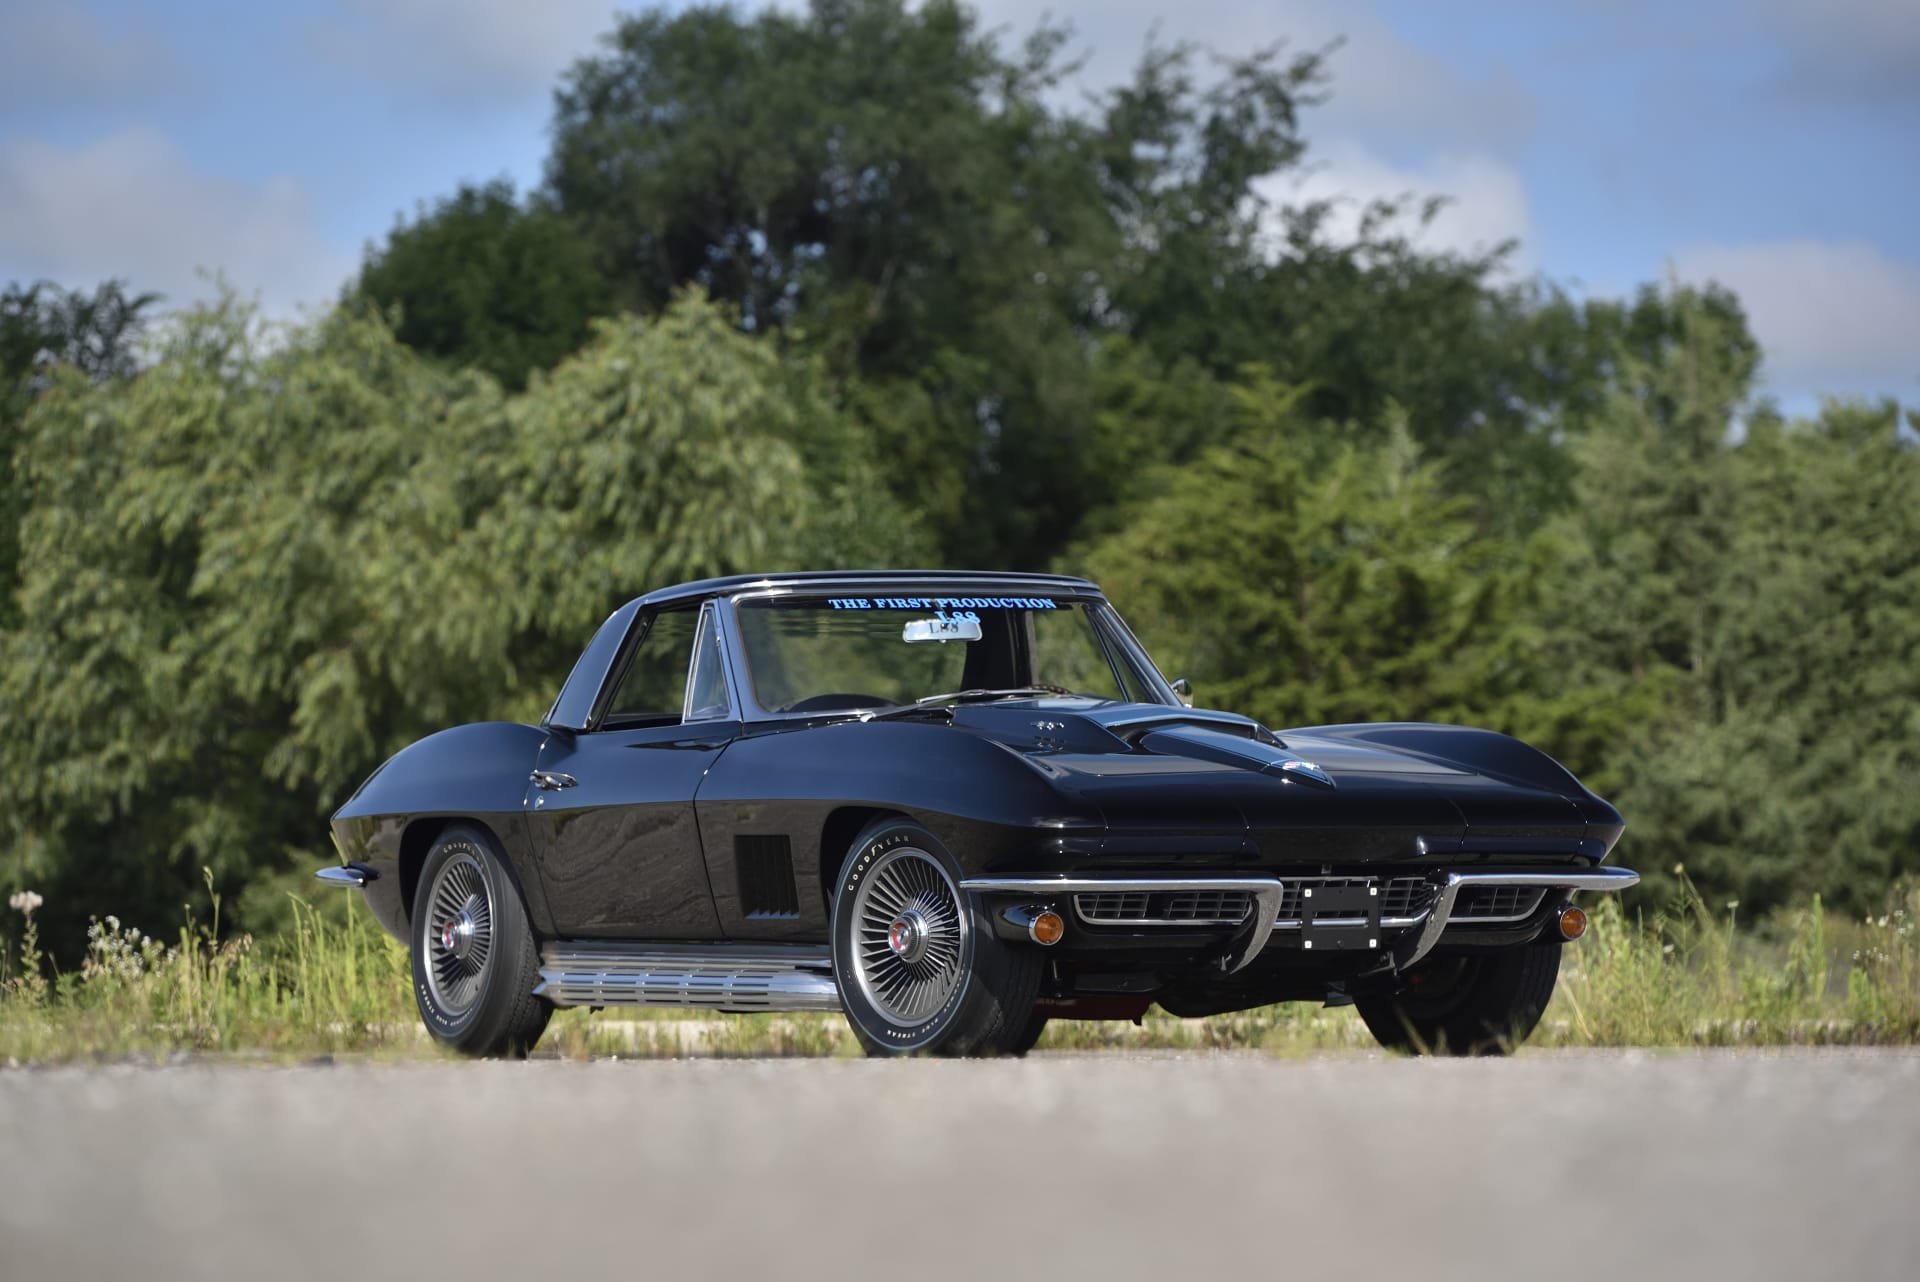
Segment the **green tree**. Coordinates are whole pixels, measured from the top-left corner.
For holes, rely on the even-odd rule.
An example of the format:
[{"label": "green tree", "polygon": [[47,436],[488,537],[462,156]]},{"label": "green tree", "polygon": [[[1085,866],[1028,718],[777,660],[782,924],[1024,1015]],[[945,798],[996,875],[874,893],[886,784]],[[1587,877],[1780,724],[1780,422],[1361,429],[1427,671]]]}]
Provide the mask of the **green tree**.
[{"label": "green tree", "polygon": [[1734,299],[1720,291],[1650,290],[1604,319],[1614,332],[1607,387],[1574,446],[1576,506],[1547,533],[1557,553],[1543,606],[1552,641],[1530,732],[1616,801],[1630,818],[1633,857],[1659,890],[1678,863],[1707,891],[1756,911],[1815,889],[1837,904],[1866,908],[1894,874],[1913,870],[1920,825],[1920,729],[1914,661],[1920,626],[1920,451],[1900,433],[1896,406],[1830,406],[1816,421],[1787,424],[1751,398],[1759,355]]},{"label": "green tree", "polygon": [[1093,454],[1096,394],[1089,356],[1100,338],[1189,307],[1240,270],[1258,235],[1254,183],[1298,159],[1297,104],[1317,73],[1318,60],[1269,52],[1225,63],[1211,79],[1196,75],[1197,49],[1149,49],[1136,84],[1079,113],[1055,105],[1071,67],[1060,59],[1065,33],[1044,26],[1008,52],[958,3],[906,6],[898,0],[818,0],[802,13],[700,7],[623,19],[603,54],[577,64],[560,90],[548,179],[556,205],[586,231],[623,303],[647,311],[688,282],[736,305],[752,331],[782,330],[854,381],[896,493],[935,524],[947,560],[1024,565],[1044,563],[1100,499],[1107,469]]},{"label": "green tree", "polygon": [[531,370],[548,369],[586,342],[589,320],[611,311],[609,290],[588,243],[560,216],[541,200],[519,201],[505,180],[481,186],[468,185],[395,229],[378,249],[370,247],[358,277],[348,288],[348,294],[397,311],[396,335],[415,350],[487,371],[510,391],[522,388]]},{"label": "green tree", "polygon": [[122,281],[109,279],[90,293],[64,290],[46,281],[26,285],[10,284],[0,295],[0,627],[17,618],[15,592],[19,554],[18,526],[30,498],[25,478],[15,459],[17,426],[28,405],[50,382],[56,369],[68,367],[95,381],[131,376],[137,365],[139,344],[160,295],[149,293],[130,295]]},{"label": "green tree", "polygon": [[1527,598],[1527,578],[1508,563],[1501,545],[1478,528],[1463,500],[1446,495],[1437,468],[1422,459],[1403,423],[1388,424],[1373,445],[1302,413],[1306,392],[1257,377],[1233,388],[1238,420],[1235,438],[1160,476],[1156,492],[1128,507],[1114,530],[1069,557],[1109,589],[1167,670],[1191,678],[1206,704],[1241,711],[1279,727],[1379,719],[1490,720],[1513,695],[1531,634],[1520,615]]}]

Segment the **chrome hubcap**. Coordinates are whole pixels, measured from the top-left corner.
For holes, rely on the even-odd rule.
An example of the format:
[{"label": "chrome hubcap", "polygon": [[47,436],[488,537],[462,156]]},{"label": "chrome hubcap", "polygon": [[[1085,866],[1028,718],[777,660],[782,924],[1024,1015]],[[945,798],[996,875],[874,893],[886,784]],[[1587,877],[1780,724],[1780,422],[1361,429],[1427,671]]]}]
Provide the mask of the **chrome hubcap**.
[{"label": "chrome hubcap", "polygon": [[888,930],[887,942],[894,955],[907,963],[916,963],[925,952],[928,935],[928,929],[925,919],[917,909],[910,909],[892,923]]},{"label": "chrome hubcap", "polygon": [[464,905],[458,915],[443,926],[441,933],[442,949],[464,960],[471,955],[475,931],[475,924],[470,905]]},{"label": "chrome hubcap", "polygon": [[925,852],[905,847],[888,852],[872,866],[858,888],[853,907],[855,922],[856,979],[865,998],[889,1022],[906,1028],[921,1023],[941,1010],[963,980],[971,949],[969,924],[957,892],[943,868]]},{"label": "chrome hubcap", "polygon": [[425,969],[429,988],[437,1004],[448,1014],[460,1015],[473,1006],[482,988],[492,943],[492,904],[483,874],[475,857],[462,855],[446,864],[437,875],[427,897],[429,955]]}]

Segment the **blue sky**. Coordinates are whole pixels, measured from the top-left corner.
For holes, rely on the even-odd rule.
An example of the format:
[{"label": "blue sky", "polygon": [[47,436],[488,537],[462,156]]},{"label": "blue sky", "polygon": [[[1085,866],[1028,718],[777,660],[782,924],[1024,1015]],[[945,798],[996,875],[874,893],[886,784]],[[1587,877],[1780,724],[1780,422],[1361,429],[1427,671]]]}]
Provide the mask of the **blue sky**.
[{"label": "blue sky", "polygon": [[[1282,38],[1303,49],[1345,41],[1332,56],[1332,100],[1309,113],[1310,166],[1269,191],[1278,200],[1439,192],[1455,202],[1425,234],[1436,245],[1468,247],[1518,237],[1517,267],[1589,295],[1618,295],[1649,279],[1720,280],[1740,292],[1767,353],[1768,388],[1799,409],[1823,392],[1920,398],[1920,0],[1533,0],[1105,0],[1057,0],[1045,9],[1074,27],[1092,87],[1124,78],[1150,31],[1236,53]],[[280,315],[327,302],[394,218],[468,180],[508,175],[524,187],[538,182],[553,83],[612,23],[615,6],[594,0],[291,0],[274,6],[213,0],[8,0],[0,51],[0,281],[45,277],[79,286],[116,274],[178,302],[205,294],[215,271]],[[1039,8],[1012,0],[981,0],[985,23],[1022,34]]]}]

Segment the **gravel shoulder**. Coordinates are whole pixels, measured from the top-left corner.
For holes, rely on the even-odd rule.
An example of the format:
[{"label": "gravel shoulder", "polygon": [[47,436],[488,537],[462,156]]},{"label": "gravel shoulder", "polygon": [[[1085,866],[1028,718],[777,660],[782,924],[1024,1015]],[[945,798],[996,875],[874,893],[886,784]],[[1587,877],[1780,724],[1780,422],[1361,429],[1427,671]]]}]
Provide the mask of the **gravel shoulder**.
[{"label": "gravel shoulder", "polygon": [[447,1277],[822,1278],[839,1276],[1185,1278],[1216,1273],[1292,1278],[1367,1277],[1911,1278],[1920,1271],[1920,1056],[1912,1052],[1524,1055],[1509,1061],[1415,1061],[1349,1056],[1290,1061],[1247,1055],[1043,1055],[1017,1062],[706,1061],[249,1067],[224,1064],[0,1071],[0,1275],[10,1279]]}]

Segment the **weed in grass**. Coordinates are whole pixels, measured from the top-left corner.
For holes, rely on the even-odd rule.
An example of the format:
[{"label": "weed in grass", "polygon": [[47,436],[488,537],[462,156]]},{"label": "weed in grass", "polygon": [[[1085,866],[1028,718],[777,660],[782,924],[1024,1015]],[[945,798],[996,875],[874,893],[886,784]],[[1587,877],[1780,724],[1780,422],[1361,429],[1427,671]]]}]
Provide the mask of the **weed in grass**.
[{"label": "weed in grass", "polygon": [[30,914],[19,949],[21,973],[0,984],[0,1061],[38,1061],[113,1057],[178,1051],[235,1050],[289,1056],[376,1049],[398,1039],[415,1040],[417,1020],[409,996],[407,954],[362,913],[336,924],[307,903],[297,903],[290,929],[262,946],[246,934],[221,941],[217,934],[219,900],[208,885],[214,913],[204,926],[190,918],[173,945],[165,945],[111,916],[93,921],[80,969],[56,974],[38,951]]},{"label": "weed in grass", "polygon": [[[1830,1044],[1911,1044],[1920,1039],[1920,945],[1911,928],[1920,900],[1920,886],[1904,885],[1891,894],[1888,912],[1864,923],[1847,923],[1826,914],[1819,899],[1751,929],[1738,925],[1735,903],[1713,909],[1679,870],[1680,898],[1673,908],[1647,919],[1628,916],[1612,898],[1595,905],[1590,936],[1565,954],[1556,996],[1532,1045],[1621,1046],[1692,1046]],[[1843,963],[1834,936],[1861,940]]]}]

